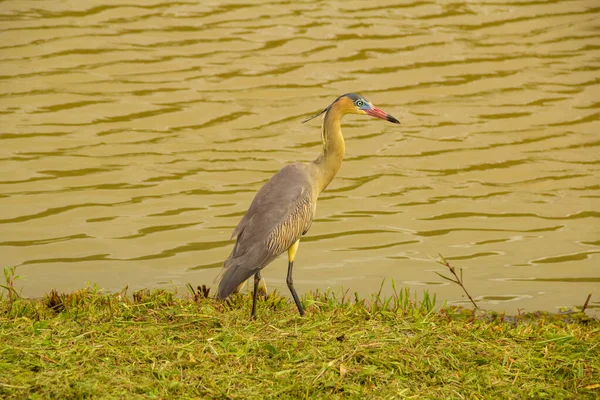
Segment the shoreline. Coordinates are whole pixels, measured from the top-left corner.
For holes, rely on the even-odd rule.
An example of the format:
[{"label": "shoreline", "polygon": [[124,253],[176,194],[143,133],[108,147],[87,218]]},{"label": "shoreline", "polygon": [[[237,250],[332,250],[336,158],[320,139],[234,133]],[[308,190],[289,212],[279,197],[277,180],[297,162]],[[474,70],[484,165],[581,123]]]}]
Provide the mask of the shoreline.
[{"label": "shoreline", "polygon": [[257,320],[250,320],[251,294],[238,294],[226,302],[214,300],[202,287],[181,293],[159,289],[107,294],[94,286],[66,294],[50,293],[42,299],[9,298],[5,292],[0,300],[0,323],[3,344],[0,353],[0,395],[4,398],[124,398],[327,398],[350,397],[381,398],[423,397],[430,398],[517,398],[532,397],[569,398],[597,398],[600,392],[600,320],[578,313],[565,314],[531,313],[513,316],[458,307],[435,308],[435,300],[425,292],[418,296],[405,288],[388,297],[375,294],[367,298],[352,294],[342,298],[332,292],[312,292],[301,297],[308,315],[300,317],[292,301],[276,292],[258,301]]}]

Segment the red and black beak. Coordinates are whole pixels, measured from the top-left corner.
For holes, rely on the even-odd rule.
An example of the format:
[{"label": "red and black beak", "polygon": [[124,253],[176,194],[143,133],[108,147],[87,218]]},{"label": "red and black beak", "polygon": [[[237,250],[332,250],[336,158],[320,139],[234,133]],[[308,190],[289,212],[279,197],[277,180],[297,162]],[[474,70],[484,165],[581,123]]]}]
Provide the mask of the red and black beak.
[{"label": "red and black beak", "polygon": [[380,109],[375,106],[371,106],[370,108],[365,108],[364,111],[369,115],[378,118],[386,120],[390,122],[400,124],[400,121],[394,117],[384,111]]}]

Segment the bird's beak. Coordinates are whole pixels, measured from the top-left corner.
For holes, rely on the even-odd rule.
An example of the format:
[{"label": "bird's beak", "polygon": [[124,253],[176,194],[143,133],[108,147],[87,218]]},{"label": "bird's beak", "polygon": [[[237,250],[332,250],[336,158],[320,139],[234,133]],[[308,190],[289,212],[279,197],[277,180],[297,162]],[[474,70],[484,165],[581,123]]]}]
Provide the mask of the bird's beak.
[{"label": "bird's beak", "polygon": [[390,122],[400,124],[400,121],[398,120],[394,117],[382,110],[374,106],[370,106],[372,107],[364,110],[368,115],[378,118],[386,120]]}]

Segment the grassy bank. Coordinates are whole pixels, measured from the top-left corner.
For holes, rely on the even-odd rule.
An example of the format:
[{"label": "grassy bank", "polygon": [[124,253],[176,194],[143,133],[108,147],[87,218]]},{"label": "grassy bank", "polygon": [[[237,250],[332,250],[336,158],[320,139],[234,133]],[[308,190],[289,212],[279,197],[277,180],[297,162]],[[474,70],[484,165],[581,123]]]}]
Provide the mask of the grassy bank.
[{"label": "grassy bank", "polygon": [[390,299],[360,299],[328,293],[304,296],[308,316],[300,318],[294,305],[285,297],[274,295],[260,302],[256,321],[249,321],[251,298],[247,295],[237,296],[228,304],[204,296],[202,292],[180,296],[168,291],[143,291],[132,294],[103,294],[93,287],[66,295],[51,294],[38,300],[4,296],[0,303],[0,397],[5,398],[254,398],[486,398],[597,398],[600,394],[600,322],[576,315],[567,319],[541,315],[510,318],[489,314],[474,316],[472,311],[453,308],[433,310],[433,302],[426,295],[418,301],[404,289]]}]

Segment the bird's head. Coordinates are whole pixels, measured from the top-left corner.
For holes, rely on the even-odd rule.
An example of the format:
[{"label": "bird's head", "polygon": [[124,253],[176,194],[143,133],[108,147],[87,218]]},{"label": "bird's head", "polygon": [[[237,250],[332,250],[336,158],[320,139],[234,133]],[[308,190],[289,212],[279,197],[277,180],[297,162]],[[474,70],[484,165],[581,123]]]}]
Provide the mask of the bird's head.
[{"label": "bird's head", "polygon": [[352,93],[347,93],[337,98],[334,102],[321,112],[303,121],[306,122],[328,111],[334,107],[343,115],[350,113],[355,114],[368,115],[395,123],[401,123],[396,118],[375,106],[365,98],[360,95]]}]

